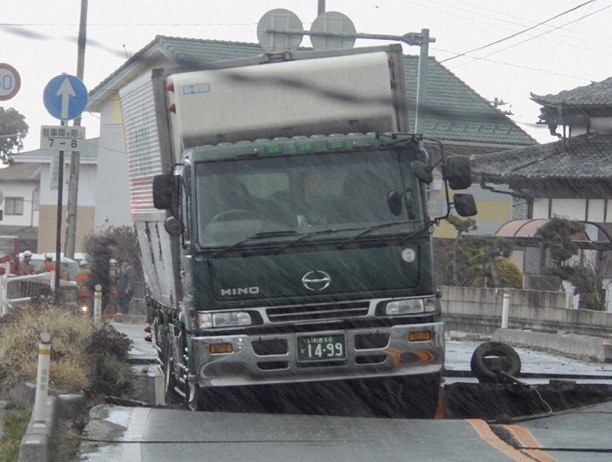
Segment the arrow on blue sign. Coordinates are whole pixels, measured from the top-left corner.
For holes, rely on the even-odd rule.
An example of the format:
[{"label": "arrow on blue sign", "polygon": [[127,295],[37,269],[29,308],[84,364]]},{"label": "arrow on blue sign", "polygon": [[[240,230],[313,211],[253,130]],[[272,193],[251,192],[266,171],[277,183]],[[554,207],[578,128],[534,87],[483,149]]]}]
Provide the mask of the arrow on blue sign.
[{"label": "arrow on blue sign", "polygon": [[86,88],[82,81],[73,75],[62,74],[51,79],[45,88],[43,96],[44,104],[50,114],[54,117],[61,120],[70,120],[79,117],[86,106],[88,101],[88,93]]}]

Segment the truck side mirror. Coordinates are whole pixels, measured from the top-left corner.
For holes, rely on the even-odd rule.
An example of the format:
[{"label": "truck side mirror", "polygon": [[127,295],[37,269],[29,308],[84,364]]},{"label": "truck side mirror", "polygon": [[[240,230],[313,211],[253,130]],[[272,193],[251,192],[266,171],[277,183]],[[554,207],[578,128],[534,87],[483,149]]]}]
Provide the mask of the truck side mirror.
[{"label": "truck side mirror", "polygon": [[174,180],[173,175],[169,174],[154,176],[152,188],[153,196],[153,203],[155,208],[165,210],[170,210],[172,207],[172,202],[174,186]]},{"label": "truck side mirror", "polygon": [[477,208],[473,196],[470,194],[454,194],[454,206],[455,210],[459,216],[464,217],[469,217],[477,215]]},{"label": "truck side mirror", "polygon": [[450,188],[454,190],[467,189],[472,183],[470,162],[468,157],[460,156],[450,156],[445,163],[442,168],[443,179],[447,181]]}]

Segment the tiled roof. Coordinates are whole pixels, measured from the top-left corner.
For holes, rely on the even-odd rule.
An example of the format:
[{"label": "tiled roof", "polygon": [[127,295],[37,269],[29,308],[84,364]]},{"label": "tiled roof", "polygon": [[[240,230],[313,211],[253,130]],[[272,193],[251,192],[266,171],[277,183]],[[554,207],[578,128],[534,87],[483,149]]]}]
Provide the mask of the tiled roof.
[{"label": "tiled roof", "polygon": [[0,169],[0,180],[5,181],[38,181],[39,175],[40,165],[35,163],[23,164],[15,163],[13,165]]},{"label": "tiled roof", "polygon": [[612,135],[582,135],[563,141],[498,152],[489,154],[475,155],[471,157],[472,171],[487,180],[498,181],[517,179],[528,179],[532,180],[545,179],[592,180],[607,180],[612,182]]},{"label": "tiled roof", "polygon": [[[486,100],[446,68],[430,56],[429,61],[424,130],[425,135],[444,140],[498,144],[521,145],[530,145],[537,142],[505,115],[495,108]],[[409,102],[413,107],[416,103],[416,88],[418,65],[418,56],[406,56],[405,63]]]},{"label": "tiled roof", "polygon": [[[496,109],[467,85],[434,59],[430,57],[428,73],[429,82],[426,93],[426,106],[424,116],[424,134],[438,140],[525,146],[537,143],[510,119]],[[116,76],[131,65],[139,62],[155,49],[161,50],[179,66],[194,66],[222,60],[235,59],[253,56],[263,53],[258,44],[239,42],[234,42],[157,36],[154,40],[136,54],[92,91],[92,95],[99,91]],[[414,107],[416,95],[418,56],[407,56],[405,60],[409,103]],[[414,123],[413,116],[410,121]]]},{"label": "tiled roof", "polygon": [[585,86],[575,88],[571,90],[565,90],[555,95],[546,95],[542,96],[531,93],[531,99],[544,106],[570,106],[574,107],[595,106],[612,106],[612,76],[608,79]]}]

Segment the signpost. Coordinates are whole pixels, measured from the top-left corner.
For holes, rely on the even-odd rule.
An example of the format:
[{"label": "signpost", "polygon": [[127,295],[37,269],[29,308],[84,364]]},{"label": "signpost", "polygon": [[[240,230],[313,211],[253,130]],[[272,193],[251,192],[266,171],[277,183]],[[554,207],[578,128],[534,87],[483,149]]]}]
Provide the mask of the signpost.
[{"label": "signpost", "polygon": [[57,305],[59,298],[59,276],[61,269],[61,234],[63,193],[64,149],[68,148],[72,150],[78,149],[79,143],[85,141],[84,127],[66,127],[67,121],[79,117],[86,106],[88,101],[88,92],[82,81],[76,77],[66,74],[62,74],[51,79],[45,88],[43,95],[43,101],[46,108],[51,115],[61,121],[61,126],[57,127],[51,126],[41,126],[41,147],[59,150],[59,154],[57,187],[58,191],[57,212],[56,243],[56,256],[55,260],[56,270],[54,293],[54,301]]},{"label": "signpost", "polygon": [[17,94],[21,85],[21,79],[19,74],[16,69],[8,64],[0,63],[0,101],[9,100]]},{"label": "signpost", "polygon": [[52,116],[63,121],[71,120],[79,117],[86,106],[88,101],[88,93],[86,88],[82,81],[74,76],[66,74],[62,74],[51,79],[45,88],[43,98],[45,107]]}]

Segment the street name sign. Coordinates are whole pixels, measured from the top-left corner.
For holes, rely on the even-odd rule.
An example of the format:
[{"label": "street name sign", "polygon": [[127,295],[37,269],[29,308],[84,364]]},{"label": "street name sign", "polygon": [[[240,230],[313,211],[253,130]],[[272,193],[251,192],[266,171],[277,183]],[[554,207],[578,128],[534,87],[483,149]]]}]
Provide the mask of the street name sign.
[{"label": "street name sign", "polygon": [[21,79],[19,74],[16,69],[8,64],[0,63],[0,101],[8,100],[15,96],[20,89]]},{"label": "street name sign", "polygon": [[66,74],[62,74],[51,79],[44,90],[43,97],[44,104],[49,113],[54,117],[63,121],[71,120],[79,117],[86,106],[88,101],[88,94],[87,89],[81,80],[74,76]]},{"label": "street name sign", "polygon": [[85,127],[79,126],[41,126],[41,149],[46,149],[56,151],[77,151],[82,152],[85,148]]}]

